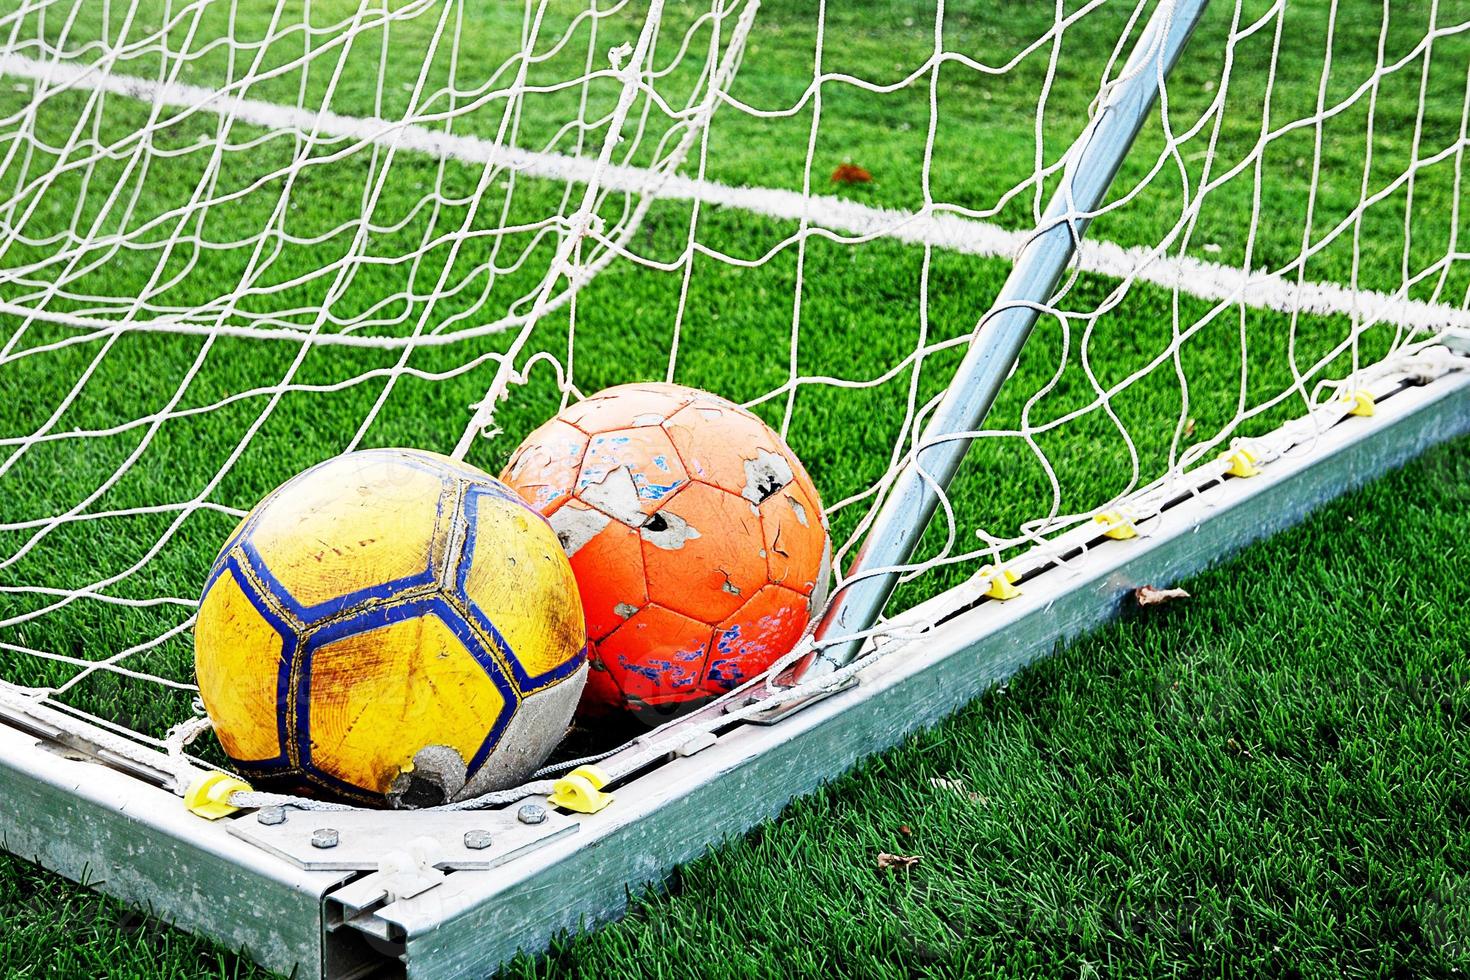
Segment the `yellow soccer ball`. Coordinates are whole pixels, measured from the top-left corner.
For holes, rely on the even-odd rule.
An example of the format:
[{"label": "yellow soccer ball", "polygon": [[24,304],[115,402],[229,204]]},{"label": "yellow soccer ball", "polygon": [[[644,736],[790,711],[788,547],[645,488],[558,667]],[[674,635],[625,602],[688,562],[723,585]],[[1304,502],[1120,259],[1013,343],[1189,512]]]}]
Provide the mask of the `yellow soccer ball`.
[{"label": "yellow soccer ball", "polygon": [[258,783],[373,805],[416,807],[456,801],[519,783],[541,764],[563,735],[586,681],[585,626],[573,572],[550,525],[500,482],[468,465],[421,450],[381,449],[346,454],[311,468],[277,488],[248,515],[219,552],[204,590],[195,631],[196,673],[201,696],[224,750],[243,773]]}]

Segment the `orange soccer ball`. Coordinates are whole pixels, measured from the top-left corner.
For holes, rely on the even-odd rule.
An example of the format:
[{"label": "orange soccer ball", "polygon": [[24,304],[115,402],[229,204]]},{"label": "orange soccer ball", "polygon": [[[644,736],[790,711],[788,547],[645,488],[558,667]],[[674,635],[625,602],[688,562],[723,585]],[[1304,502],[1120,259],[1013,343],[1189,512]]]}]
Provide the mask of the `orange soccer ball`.
[{"label": "orange soccer ball", "polygon": [[676,707],[720,694],[761,673],[795,644],[825,596],[830,560],[829,540],[819,497],[803,467],[779,436],[755,415],[715,395],[678,385],[649,383],[614,387],[573,405],[530,435],[514,454],[501,478],[548,518],[572,563],[586,615],[591,669],[581,708],[594,715],[613,708]]}]

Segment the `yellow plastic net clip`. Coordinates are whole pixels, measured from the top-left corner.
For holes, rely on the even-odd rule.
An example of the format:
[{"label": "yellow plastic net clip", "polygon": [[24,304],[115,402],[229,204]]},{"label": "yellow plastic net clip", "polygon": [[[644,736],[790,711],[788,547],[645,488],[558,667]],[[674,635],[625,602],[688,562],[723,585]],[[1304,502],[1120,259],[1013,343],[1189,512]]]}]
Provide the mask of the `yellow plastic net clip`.
[{"label": "yellow plastic net clip", "polygon": [[600,792],[609,781],[608,775],[594,765],[585,765],[577,768],[556,781],[548,799],[550,803],[558,807],[580,813],[595,813],[603,809],[614,800],[613,794]]},{"label": "yellow plastic net clip", "polygon": [[1104,529],[1103,534],[1110,539],[1121,540],[1136,538],[1138,533],[1133,521],[1126,516],[1122,511],[1115,510],[1102,513],[1095,516],[1094,521],[1102,525]]},{"label": "yellow plastic net clip", "polygon": [[1221,460],[1230,464],[1226,472],[1233,477],[1245,478],[1259,475],[1262,471],[1256,466],[1257,458],[1250,450],[1241,448],[1220,457]]},{"label": "yellow plastic net clip", "polygon": [[1365,390],[1358,390],[1345,393],[1343,400],[1352,406],[1348,411],[1349,416],[1372,417],[1375,413],[1375,398],[1371,393]]},{"label": "yellow plastic net clip", "polygon": [[1016,573],[1008,569],[998,569],[988,566],[979,573],[988,584],[983,596],[1003,601],[1017,597],[1021,594],[1021,590],[1013,584],[1019,579]]},{"label": "yellow plastic net clip", "polygon": [[224,773],[212,772],[204,775],[189,786],[184,797],[184,803],[189,811],[208,820],[216,820],[237,812],[241,808],[231,805],[228,801],[235,792],[251,792],[250,784]]}]

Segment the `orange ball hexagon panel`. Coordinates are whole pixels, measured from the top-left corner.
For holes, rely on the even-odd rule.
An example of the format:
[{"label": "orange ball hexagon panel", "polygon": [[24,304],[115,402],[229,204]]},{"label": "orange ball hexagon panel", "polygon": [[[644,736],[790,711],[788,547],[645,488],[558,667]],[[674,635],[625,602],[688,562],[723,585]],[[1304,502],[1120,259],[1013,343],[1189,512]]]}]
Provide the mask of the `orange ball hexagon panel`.
[{"label": "orange ball hexagon panel", "polygon": [[[820,501],[800,462],[773,430],[753,414],[717,396],[686,387],[661,383],[610,388],[571,406],[532,435],[516,451],[502,478],[548,517],[570,559],[588,616],[590,674],[582,708],[587,712],[698,702],[759,674],[796,642],[825,597],[831,549]],[[587,438],[585,452],[575,464],[565,454],[575,443],[569,429]],[[555,468],[535,461],[556,458]]]},{"label": "orange ball hexagon panel", "polygon": [[553,419],[534,433],[522,450],[513,455],[505,471],[516,481],[516,488],[528,504],[547,517],[569,499],[588,446],[589,436],[560,419]]},{"label": "orange ball hexagon panel", "polygon": [[811,533],[813,522],[820,522],[820,506],[812,493],[794,481],[763,501],[759,506],[770,581],[785,586],[805,596],[812,596],[824,582],[829,558],[824,534],[820,540]]},{"label": "orange ball hexagon panel", "polygon": [[619,386],[601,391],[582,401],[568,406],[560,415],[560,419],[589,434],[630,427],[660,426],[679,409],[703,393],[683,386],[665,383],[644,383]]},{"label": "orange ball hexagon panel", "polygon": [[631,526],[639,526],[689,482],[687,472],[667,433],[658,425],[613,430],[592,434],[574,489],[574,497]]},{"label": "orange ball hexagon panel", "polygon": [[807,623],[805,598],[780,585],[771,584],[766,586],[716,628],[707,667],[706,688],[712,693],[722,693],[760,674],[770,663],[790,649],[801,635]]},{"label": "orange ball hexagon panel", "polygon": [[640,610],[598,646],[598,655],[607,672],[615,679],[624,699],[632,706],[657,705],[690,700],[702,694],[706,659],[713,630],[711,626],[651,603]]},{"label": "orange ball hexagon panel", "polygon": [[668,501],[640,529],[650,600],[712,626],[730,614],[769,579],[760,517],[757,508],[733,493],[696,483]]},{"label": "orange ball hexagon panel", "polygon": [[579,584],[589,640],[600,640],[627,620],[648,602],[647,581],[640,532],[574,499],[551,516],[551,524],[570,559],[570,564]]}]

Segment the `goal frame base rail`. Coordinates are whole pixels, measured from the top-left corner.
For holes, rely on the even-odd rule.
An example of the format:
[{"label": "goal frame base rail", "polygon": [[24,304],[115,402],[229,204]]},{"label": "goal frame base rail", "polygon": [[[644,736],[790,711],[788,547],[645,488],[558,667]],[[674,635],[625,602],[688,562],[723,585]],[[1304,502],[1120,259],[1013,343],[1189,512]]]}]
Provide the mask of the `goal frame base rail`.
[{"label": "goal frame base rail", "polygon": [[984,600],[973,583],[948,591],[895,619],[925,630],[914,639],[885,641],[891,649],[857,672],[857,682],[774,722],[733,727],[697,753],[671,759],[616,786],[616,802],[597,814],[571,816],[577,827],[488,870],[453,871],[395,901],[391,882],[374,902],[375,881],[391,872],[307,871],[230,833],[228,819],[210,823],[187,812],[175,794],[137,775],[112,768],[46,735],[44,725],[0,719],[0,841],[5,849],[248,955],[273,970],[306,978],[483,976],[518,952],[540,953],[558,933],[588,928],[621,916],[630,898],[725,838],[744,832],[864,758],[940,721],[1026,664],[1117,615],[1130,591],[1144,584],[1170,584],[1221,561],[1239,549],[1301,520],[1323,503],[1401,465],[1437,443],[1470,432],[1470,371],[1455,371],[1423,385],[1396,375],[1376,386],[1373,416],[1351,416],[1265,466],[1257,477],[1213,479],[1189,489],[1159,516],[1139,523],[1139,537],[1114,541],[1092,527],[1078,528],[1066,562],[1018,560],[1024,575],[1020,595],[1006,601]]}]

